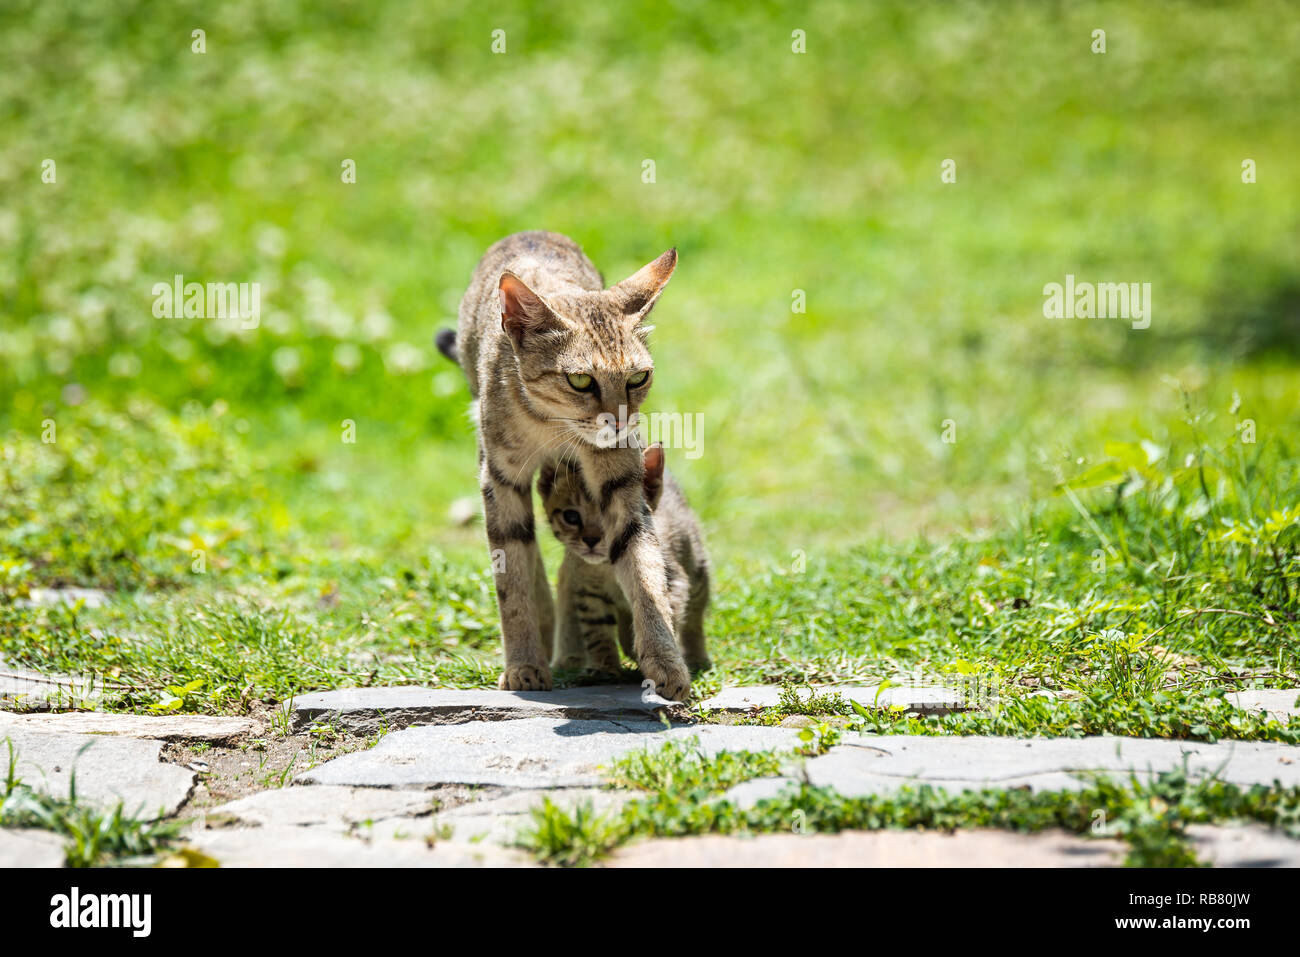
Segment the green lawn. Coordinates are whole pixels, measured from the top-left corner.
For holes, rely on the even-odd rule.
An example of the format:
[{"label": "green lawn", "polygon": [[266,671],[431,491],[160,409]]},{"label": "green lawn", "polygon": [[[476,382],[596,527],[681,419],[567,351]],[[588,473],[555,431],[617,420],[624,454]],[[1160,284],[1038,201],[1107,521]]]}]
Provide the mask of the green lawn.
[{"label": "green lawn", "polygon": [[[719,575],[710,630],[715,668],[696,688],[757,681],[979,680],[996,689],[1002,709],[979,718],[877,719],[882,730],[1298,739],[1300,731],[1225,708],[1227,690],[1300,685],[1300,188],[1299,15],[1286,3],[1091,5],[858,3],[582,6],[398,4],[15,3],[0,12],[0,656],[13,663],[109,674],[123,689],[114,707],[231,712],[302,689],[375,682],[494,684],[500,641],[482,529],[452,523],[450,504],[477,493],[466,385],[429,341],[452,317],[476,259],[493,240],[518,229],[551,228],[575,237],[612,282],[675,244],[681,265],[656,310],[654,410],[702,415],[702,456],[668,455],[707,529]],[[1070,274],[1082,281],[1151,283],[1152,321],[1045,318],[1043,287]],[[261,324],[155,317],[153,286],[186,281],[261,283]],[[103,586],[115,595],[108,609],[29,609],[20,601],[34,585]],[[793,30],[806,30],[807,53],[791,52]]]}]

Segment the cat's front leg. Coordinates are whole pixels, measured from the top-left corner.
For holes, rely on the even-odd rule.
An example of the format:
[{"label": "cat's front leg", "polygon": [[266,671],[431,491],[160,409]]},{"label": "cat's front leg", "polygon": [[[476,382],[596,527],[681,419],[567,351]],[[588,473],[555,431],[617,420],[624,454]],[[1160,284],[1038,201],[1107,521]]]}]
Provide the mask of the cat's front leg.
[{"label": "cat's front leg", "polygon": [[690,674],[674,636],[663,554],[652,523],[648,506],[641,500],[638,508],[625,510],[627,516],[612,540],[609,557],[619,584],[631,608],[634,647],[637,661],[643,675],[654,683],[656,692],[669,700],[686,701],[690,693]]},{"label": "cat's front leg", "polygon": [[507,690],[550,690],[552,678],[539,629],[538,607],[535,595],[536,575],[542,561],[535,535],[530,475],[521,483],[512,479],[508,470],[495,465],[489,454],[481,454],[480,482],[484,501],[485,522],[501,621],[505,666],[498,687]]}]

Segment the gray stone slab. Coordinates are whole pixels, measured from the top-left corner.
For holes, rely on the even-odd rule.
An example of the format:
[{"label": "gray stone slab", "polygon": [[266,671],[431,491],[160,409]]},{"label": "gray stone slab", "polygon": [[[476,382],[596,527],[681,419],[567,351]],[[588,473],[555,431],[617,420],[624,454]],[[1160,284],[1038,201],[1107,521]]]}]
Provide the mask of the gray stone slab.
[{"label": "gray stone slab", "polygon": [[844,743],[807,762],[806,774],[813,785],[832,787],[847,796],[890,792],[906,783],[925,783],[951,790],[1027,787],[1037,791],[1085,787],[1073,773],[1092,771],[1124,776],[1135,771],[1141,777],[1182,767],[1185,759],[1190,772],[1199,775],[1218,773],[1222,779],[1241,785],[1270,784],[1276,779],[1287,785],[1300,784],[1300,747],[1281,744],[1233,741],[1214,743],[1104,736],[1074,739],[1010,738],[975,736],[901,736],[848,735]]},{"label": "gray stone slab", "polygon": [[613,814],[626,803],[642,795],[638,792],[595,788],[567,788],[547,790],[526,790],[486,800],[467,803],[437,815],[436,825],[451,827],[451,841],[486,841],[498,844],[511,844],[521,832],[533,824],[533,809],[541,807],[546,799],[567,811],[586,805],[597,815]]},{"label": "gray stone slab", "polygon": [[738,867],[798,867],[821,868],[864,867],[948,868],[975,867],[1093,867],[1120,866],[1126,847],[1118,840],[1081,838],[1058,830],[1026,835],[1007,831],[975,829],[946,833],[935,831],[849,831],[836,834],[777,834],[748,837],[718,836],[652,840],[624,847],[613,853],[604,865],[615,867],[676,867],[699,868]]},{"label": "gray stone slab", "polygon": [[1289,837],[1283,832],[1257,823],[1216,825],[1193,825],[1186,829],[1199,859],[1220,867],[1300,867],[1300,840]]},{"label": "gray stone slab", "polygon": [[108,604],[108,593],[99,589],[74,587],[62,588],[49,588],[37,587],[30,589],[28,597],[16,600],[15,605],[22,607],[36,607],[60,605],[74,605],[81,601],[86,608],[99,608]]},{"label": "gray stone slab", "polygon": [[[909,712],[924,715],[938,715],[973,709],[960,693],[952,689],[937,687],[887,687],[882,691],[879,686],[813,686],[817,694],[839,693],[845,700],[855,701],[866,708],[883,710],[900,706]],[[744,712],[776,706],[780,702],[781,687],[773,685],[731,687],[702,702],[703,709],[733,712]],[[806,699],[810,696],[807,688],[800,688],[800,698]]]},{"label": "gray stone slab", "polygon": [[61,798],[68,797],[74,766],[76,773],[76,794],[79,801],[110,807],[121,801],[127,813],[148,816],[172,813],[187,800],[195,781],[194,773],[177,765],[162,762],[160,758],[163,745],[160,741],[101,735],[82,735],[49,733],[3,726],[0,730],[0,761],[7,767],[9,753],[5,741],[11,742],[17,755],[17,774],[27,786]]},{"label": "gray stone slab", "polygon": [[319,827],[272,826],[252,829],[234,828],[211,830],[190,836],[188,846],[218,861],[219,866],[237,868],[283,867],[319,868],[472,867],[526,866],[532,861],[522,852],[486,844],[439,841],[432,846],[419,834],[403,840],[349,836]]},{"label": "gray stone slab", "polygon": [[338,757],[298,776],[297,783],[420,789],[453,783],[495,785],[524,788],[587,787],[605,783],[601,767],[630,751],[698,737],[703,751],[792,749],[800,743],[797,730],[754,726],[693,725],[666,729],[661,723],[649,721],[568,720],[557,718],[524,718],[510,721],[416,727],[386,735],[374,748]]},{"label": "gray stone slab", "polygon": [[519,692],[482,689],[441,689],[406,686],[344,689],[300,695],[288,703],[293,730],[300,731],[318,722],[335,721],[356,732],[367,733],[383,728],[398,729],[412,726],[506,720],[536,717],[575,718],[635,717],[643,719],[676,704],[654,694],[643,694],[641,687],[626,685],[581,687],[544,692]]},{"label": "gray stone slab", "polygon": [[0,829],[0,868],[58,868],[64,865],[64,840],[52,832],[30,829]]},{"label": "gray stone slab", "polygon": [[774,799],[789,791],[797,792],[800,782],[795,777],[779,777],[754,779],[733,787],[722,796],[741,810],[750,810],[760,801]]},{"label": "gray stone slab", "polygon": [[1254,689],[1245,691],[1229,693],[1224,697],[1237,708],[1253,712],[1262,712],[1270,718],[1283,724],[1300,714],[1300,689]]},{"label": "gray stone slab", "polygon": [[0,736],[11,729],[60,733],[71,733],[121,736],[171,741],[196,741],[225,744],[259,731],[262,725],[249,718],[191,715],[148,716],[86,712],[15,714],[0,712]]},{"label": "gray stone slab", "polygon": [[433,798],[425,792],[325,786],[311,787],[292,786],[257,793],[206,811],[204,817],[209,826],[236,823],[251,827],[322,826],[344,831],[368,821],[425,816],[432,817]]},{"label": "gray stone slab", "polygon": [[25,711],[42,711],[54,708],[93,708],[104,696],[104,685],[102,679],[94,675],[76,676],[40,672],[15,666],[0,660],[0,710]]}]

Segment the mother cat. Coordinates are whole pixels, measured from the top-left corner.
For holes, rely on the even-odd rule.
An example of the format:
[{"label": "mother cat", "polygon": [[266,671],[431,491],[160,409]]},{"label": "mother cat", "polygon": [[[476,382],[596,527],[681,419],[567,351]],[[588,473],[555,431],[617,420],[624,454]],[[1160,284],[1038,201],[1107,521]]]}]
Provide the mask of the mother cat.
[{"label": "mother cat", "polygon": [[673,273],[677,257],[674,248],[606,291],[601,275],[573,240],[551,232],[522,232],[499,241],[486,251],[460,304],[456,336],[440,335],[438,344],[461,364],[477,406],[480,480],[504,641],[505,667],[498,686],[512,690],[551,689],[549,664],[554,626],[554,605],[535,535],[531,479],[543,464],[563,459],[576,462],[591,498],[600,503],[609,537],[609,559],[632,611],[637,664],[663,697],[683,701],[689,696],[690,676],[672,630],[664,561],[642,487],[643,464],[632,421],[653,382],[653,364],[644,340],[650,328],[642,323]]}]

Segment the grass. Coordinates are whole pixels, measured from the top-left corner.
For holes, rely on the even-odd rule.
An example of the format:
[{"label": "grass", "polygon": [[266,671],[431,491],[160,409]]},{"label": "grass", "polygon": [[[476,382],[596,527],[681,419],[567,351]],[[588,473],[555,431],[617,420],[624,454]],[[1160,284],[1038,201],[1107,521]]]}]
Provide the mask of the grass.
[{"label": "grass", "polygon": [[[478,494],[464,377],[432,350],[484,248],[511,230],[546,227],[574,235],[612,282],[674,244],[682,265],[656,311],[654,411],[699,413],[703,455],[668,454],[709,536],[717,576],[709,627],[716,670],[696,679],[697,692],[746,683],[967,682],[995,691],[996,710],[921,720],[894,713],[845,714],[843,704],[801,691],[767,716],[835,714],[880,733],[1118,735],[1295,742],[1295,728],[1227,708],[1224,694],[1253,687],[1300,688],[1300,304],[1299,127],[1291,121],[1300,16],[1276,0],[1231,6],[1103,3],[1068,9],[1031,3],[730,5],[716,7],[468,5],[173,4],[161,12],[129,0],[76,4],[19,0],[0,11],[0,112],[6,131],[0,214],[0,658],[22,666],[102,676],[118,711],[242,713],[306,690],[376,683],[491,687],[501,665],[494,593],[480,526],[451,520],[452,503]],[[1042,288],[1066,276],[1153,284],[1153,324],[1044,318]],[[261,283],[260,324],[154,315],[154,285],[185,280]],[[107,589],[105,608],[32,607],[32,588],[73,585]],[[1098,23],[1107,29],[1107,53],[1089,51]],[[791,53],[791,30],[807,31],[807,54]],[[495,29],[507,31],[507,53],[490,50]],[[340,180],[343,160],[356,161],[356,184]]]}]

